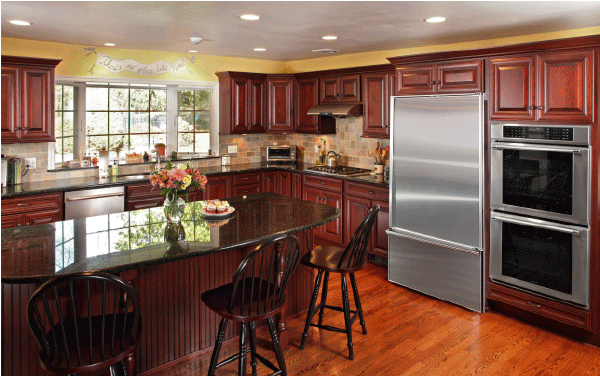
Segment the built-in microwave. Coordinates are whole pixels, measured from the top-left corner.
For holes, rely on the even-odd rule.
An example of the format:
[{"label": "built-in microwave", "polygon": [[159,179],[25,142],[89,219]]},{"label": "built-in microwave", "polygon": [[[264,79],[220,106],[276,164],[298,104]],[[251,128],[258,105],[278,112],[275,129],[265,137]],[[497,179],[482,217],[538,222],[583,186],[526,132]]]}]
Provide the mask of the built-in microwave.
[{"label": "built-in microwave", "polygon": [[267,162],[296,163],[296,147],[287,145],[279,145],[277,146],[267,146]]}]

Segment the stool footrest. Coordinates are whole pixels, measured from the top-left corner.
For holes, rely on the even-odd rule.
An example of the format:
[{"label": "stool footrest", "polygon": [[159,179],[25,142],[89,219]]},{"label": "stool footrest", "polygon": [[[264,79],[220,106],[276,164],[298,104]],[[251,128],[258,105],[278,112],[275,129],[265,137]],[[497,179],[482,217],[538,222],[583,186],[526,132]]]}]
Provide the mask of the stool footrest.
[{"label": "stool footrest", "polygon": [[271,374],[272,376],[281,374],[281,370],[277,368],[274,364],[264,357],[257,353],[256,355],[255,353],[256,358],[262,362],[260,363],[262,363],[269,368],[275,372]]},{"label": "stool footrest", "polygon": [[217,370],[218,368],[233,362],[234,361],[240,358],[240,353],[237,353],[220,362],[216,365]]},{"label": "stool footrest", "polygon": [[346,329],[342,329],[340,328],[327,325],[320,324],[312,324],[311,322],[310,326],[316,327],[318,328],[342,333],[346,333]]}]

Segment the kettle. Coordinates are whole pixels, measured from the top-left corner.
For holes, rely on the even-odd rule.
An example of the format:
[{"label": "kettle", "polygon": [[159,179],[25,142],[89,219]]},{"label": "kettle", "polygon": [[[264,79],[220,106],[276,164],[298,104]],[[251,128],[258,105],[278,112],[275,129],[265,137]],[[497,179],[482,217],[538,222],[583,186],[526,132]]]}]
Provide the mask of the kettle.
[{"label": "kettle", "polygon": [[326,163],[327,167],[336,167],[338,164],[340,156],[339,154],[333,151],[329,151],[327,154],[327,158]]}]

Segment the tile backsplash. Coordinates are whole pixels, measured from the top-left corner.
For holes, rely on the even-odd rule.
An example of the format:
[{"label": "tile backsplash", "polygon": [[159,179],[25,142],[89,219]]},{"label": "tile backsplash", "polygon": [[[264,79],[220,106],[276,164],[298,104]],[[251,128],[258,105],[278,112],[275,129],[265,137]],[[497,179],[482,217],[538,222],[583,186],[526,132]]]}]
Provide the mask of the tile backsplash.
[{"label": "tile backsplash", "polygon": [[[333,150],[342,155],[342,163],[350,166],[371,169],[375,163],[370,155],[379,140],[383,147],[390,145],[388,139],[381,140],[361,137],[362,133],[362,117],[355,118],[341,118],[336,121],[337,133],[332,135],[278,134],[220,135],[220,155],[231,154],[231,164],[260,162],[266,160],[266,147],[270,145],[296,145],[298,149],[298,161],[314,163],[316,159],[315,146],[322,140],[326,141],[327,151]],[[37,169],[29,171],[23,178],[23,182],[61,179],[73,177],[86,177],[97,176],[97,169],[81,169],[66,171],[48,172],[48,143],[31,143],[29,144],[2,144],[1,149],[2,154],[24,158],[37,158]],[[139,164],[137,165],[119,165],[119,174],[132,174],[150,171],[154,164]],[[196,167],[203,167],[220,165],[220,159],[207,159],[193,162]],[[237,153],[228,153],[228,146],[237,145]]]}]

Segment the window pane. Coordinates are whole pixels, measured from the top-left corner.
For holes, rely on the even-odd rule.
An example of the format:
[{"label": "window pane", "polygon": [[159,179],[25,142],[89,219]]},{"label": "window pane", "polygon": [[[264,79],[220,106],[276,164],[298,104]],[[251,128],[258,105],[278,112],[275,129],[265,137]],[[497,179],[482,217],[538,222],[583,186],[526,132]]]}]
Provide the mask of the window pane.
[{"label": "window pane", "polygon": [[111,134],[121,134],[128,133],[129,112],[109,112],[109,120],[110,124],[109,128]]},{"label": "window pane", "polygon": [[108,110],[108,88],[87,88],[86,93],[86,111],[103,110]]},{"label": "window pane", "polygon": [[134,111],[135,110],[149,111],[149,89],[131,89],[130,94],[130,110]]},{"label": "window pane", "polygon": [[194,134],[192,133],[179,133],[178,136],[178,151],[181,152],[193,152],[193,138]]},{"label": "window pane", "polygon": [[193,130],[193,116],[194,112],[192,111],[179,111],[178,118],[177,117],[178,130],[181,132],[192,132]]},{"label": "window pane", "polygon": [[195,119],[195,130],[198,132],[209,132],[210,128],[210,114],[207,112],[196,112]]},{"label": "window pane", "polygon": [[165,143],[166,145],[166,136],[163,132],[163,134],[154,134],[154,133],[150,135],[151,140],[150,143],[151,148],[149,149],[154,149],[154,145],[158,143]]},{"label": "window pane", "polygon": [[150,103],[150,111],[166,111],[167,105],[167,91],[165,90],[155,89],[150,91],[151,98]]},{"label": "window pane", "polygon": [[129,110],[129,89],[115,88],[110,88],[110,111]]},{"label": "window pane", "polygon": [[150,150],[149,135],[145,134],[147,135],[131,135],[130,138],[130,151],[141,152],[147,151]]},{"label": "window pane", "polygon": [[93,135],[102,134],[108,134],[108,112],[87,112],[86,117],[86,122],[87,134]]},{"label": "window pane", "polygon": [[58,137],[62,137],[63,126],[62,123],[62,117],[63,113],[61,112],[56,112],[55,115],[55,136]]},{"label": "window pane", "polygon": [[63,136],[73,136],[74,134],[73,125],[73,121],[74,113],[72,112],[64,112],[63,114],[62,112],[63,124],[63,128],[62,133],[63,131]]},{"label": "window pane", "polygon": [[191,110],[195,109],[194,108],[194,91],[190,90],[179,90],[178,93],[178,109]]},{"label": "window pane", "polygon": [[87,148],[86,152],[89,153],[93,153],[98,151],[103,148],[106,148],[108,151],[108,136],[88,136],[87,139]]},{"label": "window pane", "polygon": [[196,133],[195,138],[195,152],[197,153],[201,152],[202,153],[207,153],[209,148],[210,148],[210,134],[208,133]]},{"label": "window pane", "polygon": [[[65,161],[66,161],[62,156],[62,146],[63,142],[62,138],[56,138],[55,149],[55,162],[59,163]],[[52,168],[50,165],[49,168]]]},{"label": "window pane", "polygon": [[167,129],[166,118],[166,113],[164,112],[154,112],[150,114],[150,132],[165,132],[165,134]]},{"label": "window pane", "polygon": [[62,110],[62,85],[55,85],[55,111],[59,111]]},{"label": "window pane", "polygon": [[75,96],[74,98],[75,88],[72,86],[63,86],[63,109],[66,111],[72,111],[74,110],[74,106]]},{"label": "window pane", "polygon": [[65,160],[71,160],[74,158],[73,137],[67,137],[62,139],[63,143],[63,153]]},{"label": "window pane", "polygon": [[[125,135],[119,135],[117,136],[110,136],[109,138],[110,150],[114,150],[118,147],[122,148],[120,149],[122,150],[126,150],[127,148],[127,138],[129,138]],[[114,153],[116,157],[116,150]]]},{"label": "window pane", "polygon": [[135,113],[131,112],[130,115],[130,133],[149,133],[149,113],[137,112]]},{"label": "window pane", "polygon": [[195,109],[198,110],[209,110],[210,108],[210,90],[196,90],[195,93]]}]

